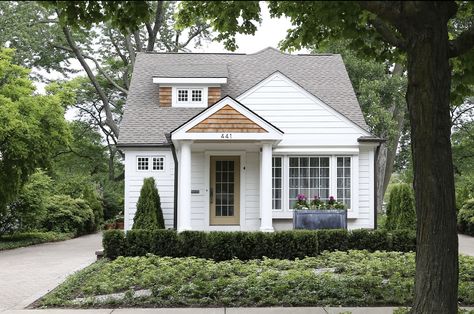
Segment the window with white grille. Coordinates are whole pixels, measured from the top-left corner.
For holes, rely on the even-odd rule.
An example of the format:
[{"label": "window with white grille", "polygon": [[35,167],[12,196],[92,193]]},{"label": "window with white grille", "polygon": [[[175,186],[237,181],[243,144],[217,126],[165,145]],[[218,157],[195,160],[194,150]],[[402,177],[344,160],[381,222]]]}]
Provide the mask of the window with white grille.
[{"label": "window with white grille", "polygon": [[165,170],[164,169],[164,157],[152,157],[152,170],[157,171]]},{"label": "window with white grille", "polygon": [[164,157],[162,156],[139,156],[141,157],[137,157],[137,170],[140,171],[163,171],[164,169]]},{"label": "window with white grille", "polygon": [[207,97],[208,97],[208,87],[173,87],[173,101],[172,106],[177,107],[207,107],[208,105]]},{"label": "window with white grille", "polygon": [[343,202],[346,206],[347,210],[351,208],[351,157],[337,157],[337,200]]},{"label": "window with white grille", "polygon": [[141,171],[145,171],[149,169],[149,157],[137,157],[137,170]]}]

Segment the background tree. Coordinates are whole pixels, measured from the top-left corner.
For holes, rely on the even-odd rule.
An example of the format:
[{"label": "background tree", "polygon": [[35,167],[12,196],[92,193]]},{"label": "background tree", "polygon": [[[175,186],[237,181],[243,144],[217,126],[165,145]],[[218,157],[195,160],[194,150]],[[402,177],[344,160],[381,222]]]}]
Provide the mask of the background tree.
[{"label": "background tree", "polygon": [[53,155],[56,148],[68,142],[69,132],[64,117],[64,111],[60,103],[59,97],[52,95],[43,96],[34,94],[35,90],[31,81],[28,76],[29,70],[12,63],[14,52],[9,49],[0,49],[0,213],[5,210],[7,204],[14,200],[23,184],[27,181],[30,176],[38,167],[49,168]]},{"label": "background tree", "polygon": [[[451,130],[450,99],[463,99],[463,93],[472,88],[466,87],[472,83],[472,67],[474,39],[474,29],[472,25],[473,7],[472,2],[463,2],[458,6],[454,1],[440,2],[419,2],[415,1],[393,2],[374,1],[370,2],[326,2],[270,1],[269,5],[272,16],[288,16],[294,26],[282,44],[283,49],[310,46],[329,39],[346,38],[354,50],[384,61],[399,62],[406,55],[406,67],[408,75],[407,100],[411,130],[411,143],[414,165],[414,179],[417,219],[417,260],[415,284],[415,299],[412,313],[457,313],[458,264],[458,242],[456,230],[456,219],[453,170],[450,137]],[[235,33],[255,33],[255,23],[260,21],[260,8],[257,1],[223,3],[205,1],[201,2],[182,2],[179,14],[182,25],[190,25],[195,18],[207,19],[228,48],[235,48]],[[451,96],[451,62],[455,64],[455,73],[464,79],[456,81],[454,92]]]},{"label": "background tree", "polygon": [[149,230],[158,229],[163,229],[165,228],[163,216],[159,194],[156,186],[154,178],[150,177],[144,179],[139,198],[137,204],[137,210],[134,219],[133,229],[145,229]]}]

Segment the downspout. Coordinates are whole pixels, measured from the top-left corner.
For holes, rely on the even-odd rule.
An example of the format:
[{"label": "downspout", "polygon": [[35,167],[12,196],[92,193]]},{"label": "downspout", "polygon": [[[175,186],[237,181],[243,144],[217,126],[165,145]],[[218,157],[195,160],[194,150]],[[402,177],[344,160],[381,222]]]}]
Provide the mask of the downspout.
[{"label": "downspout", "polygon": [[165,136],[170,144],[174,162],[174,202],[173,227],[176,231],[177,227],[177,223],[178,195],[178,161],[176,152],[176,148],[171,140],[171,136],[170,134],[166,134]]},{"label": "downspout", "polygon": [[377,208],[378,200],[377,196],[378,186],[378,182],[377,177],[378,179],[377,172],[378,168],[377,167],[378,163],[377,162],[379,154],[381,143],[379,143],[376,147],[374,159],[374,230],[378,229],[377,228],[377,221],[378,215]]}]

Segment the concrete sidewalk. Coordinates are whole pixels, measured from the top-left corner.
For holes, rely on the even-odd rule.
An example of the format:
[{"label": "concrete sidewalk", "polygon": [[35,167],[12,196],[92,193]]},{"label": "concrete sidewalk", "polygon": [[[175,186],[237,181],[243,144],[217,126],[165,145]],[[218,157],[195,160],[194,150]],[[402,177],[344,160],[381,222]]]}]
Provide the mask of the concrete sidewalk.
[{"label": "concrete sidewalk", "polygon": [[474,237],[469,236],[460,234],[458,235],[459,243],[459,253],[462,254],[473,256],[474,256]]},{"label": "concrete sidewalk", "polygon": [[1,313],[4,314],[90,314],[176,314],[336,314],[340,313],[365,314],[392,314],[395,307],[356,308],[328,307],[268,307],[266,308],[158,308],[142,309],[138,308],[120,309],[89,309],[82,310],[62,309],[40,310],[11,310]]},{"label": "concrete sidewalk", "polygon": [[102,234],[98,233],[60,242],[48,243],[10,250],[0,252],[0,312],[12,309],[20,309],[24,308],[57,286],[69,275],[87,266],[95,261],[95,251],[101,248]]}]

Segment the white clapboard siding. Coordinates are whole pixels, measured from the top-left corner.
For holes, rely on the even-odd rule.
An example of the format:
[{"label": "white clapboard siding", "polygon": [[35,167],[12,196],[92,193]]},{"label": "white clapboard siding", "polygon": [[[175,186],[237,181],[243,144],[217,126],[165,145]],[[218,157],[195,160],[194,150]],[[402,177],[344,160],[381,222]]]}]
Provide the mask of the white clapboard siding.
[{"label": "white clapboard siding", "polygon": [[[136,210],[136,204],[139,198],[140,192],[144,178],[151,177],[155,179],[156,184],[160,197],[161,205],[166,227],[169,228],[173,227],[174,197],[174,162],[172,154],[169,149],[150,149],[144,148],[141,150],[136,150],[124,149],[125,157],[125,197],[124,201],[125,213],[124,217],[126,230],[131,229]],[[164,156],[164,171],[137,171],[137,156]]]},{"label": "white clapboard siding", "polygon": [[276,73],[239,97],[238,100],[262,117],[280,129],[284,132],[283,141],[279,144],[283,146],[314,145],[357,145],[357,138],[369,134],[328,106],[309,94],[300,87],[280,73]]},{"label": "white clapboard siding", "polygon": [[260,200],[259,195],[259,172],[260,174],[259,167],[259,153],[255,152],[248,152],[246,155],[246,171],[245,204],[245,230],[258,230],[260,226],[260,208],[259,204]]}]

